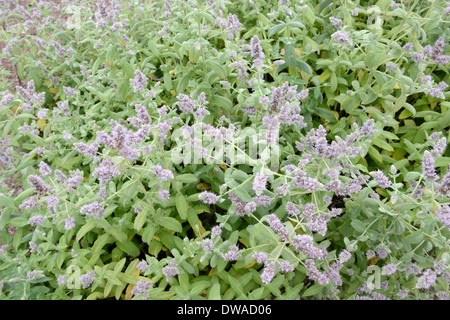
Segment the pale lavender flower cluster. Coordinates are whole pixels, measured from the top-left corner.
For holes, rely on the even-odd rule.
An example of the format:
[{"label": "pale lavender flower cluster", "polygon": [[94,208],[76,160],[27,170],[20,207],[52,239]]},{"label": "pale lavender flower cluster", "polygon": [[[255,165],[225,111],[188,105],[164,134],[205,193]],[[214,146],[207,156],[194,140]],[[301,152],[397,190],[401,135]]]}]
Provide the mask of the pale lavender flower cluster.
[{"label": "pale lavender flower cluster", "polygon": [[44,219],[43,219],[42,215],[36,215],[38,216],[33,216],[29,218],[28,222],[32,227],[40,225],[44,223]]},{"label": "pale lavender flower cluster", "polygon": [[45,276],[43,272],[44,271],[38,270],[33,270],[26,273],[28,274],[26,276],[27,280],[36,280],[44,277]]},{"label": "pale lavender flower cluster", "polygon": [[253,189],[258,197],[259,196],[260,196],[266,188],[267,178],[264,174],[260,173],[257,173],[255,176],[253,183]]},{"label": "pale lavender flower cluster", "polygon": [[300,211],[294,203],[290,202],[288,202],[285,208],[288,214],[288,215],[293,216],[297,216],[300,212]]},{"label": "pale lavender flower cluster", "polygon": [[253,61],[253,66],[257,69],[261,69],[265,56],[264,54],[261,46],[259,37],[257,35],[253,36],[250,42],[251,48],[251,55],[254,60]]},{"label": "pale lavender flower cluster", "polygon": [[200,119],[211,113],[207,110],[205,106],[210,103],[206,100],[206,96],[204,92],[203,92],[198,95],[197,100],[194,100],[189,96],[181,93],[177,95],[178,102],[175,103],[182,112],[187,114],[192,113],[196,119]]},{"label": "pale lavender flower cluster", "polygon": [[93,282],[95,278],[94,278],[96,273],[95,270],[93,270],[89,272],[81,275],[80,278],[81,284],[82,282],[82,288],[84,289],[88,289],[86,288],[90,287]]},{"label": "pale lavender flower cluster", "polygon": [[256,260],[256,263],[261,264],[266,262],[267,260],[267,254],[263,252],[255,252],[252,257]]},{"label": "pale lavender flower cluster", "polygon": [[385,264],[382,268],[381,273],[383,275],[390,275],[394,274],[397,270],[397,268],[395,264],[391,263],[386,265]]},{"label": "pale lavender flower cluster", "polygon": [[62,275],[57,278],[57,282],[58,286],[61,286],[65,284],[67,280],[67,275]]},{"label": "pale lavender flower cluster", "polygon": [[331,208],[330,212],[330,216],[334,218],[335,217],[340,216],[342,213],[343,212],[341,208]]},{"label": "pale lavender flower cluster", "polygon": [[378,184],[380,188],[389,188],[391,185],[392,184],[382,171],[378,169],[379,170],[370,172],[370,174]]},{"label": "pale lavender flower cluster", "polygon": [[71,114],[70,110],[69,103],[68,101],[58,101],[56,104],[58,108],[59,109],[54,109],[53,112],[55,112],[55,110],[58,110],[64,114],[64,116],[70,116]]},{"label": "pale lavender flower cluster", "polygon": [[444,152],[447,146],[447,141],[445,137],[442,137],[434,143],[434,145],[431,151],[430,151],[433,157],[437,158],[441,156]]},{"label": "pale lavender flower cluster", "polygon": [[292,181],[292,185],[296,188],[305,190],[309,192],[312,192],[321,188],[323,185],[315,178],[308,177],[307,172],[303,170],[297,170],[290,175],[294,177]]},{"label": "pale lavender flower cluster", "polygon": [[338,262],[334,262],[327,270],[325,270],[323,274],[325,278],[327,278],[334,283],[335,286],[341,286],[342,284],[342,279],[339,273],[340,269],[342,268],[342,264]]},{"label": "pale lavender flower cluster", "polygon": [[341,19],[331,16],[329,19],[330,23],[335,27],[337,27],[337,28],[342,26],[343,25],[343,21]]},{"label": "pale lavender flower cluster", "polygon": [[135,107],[136,117],[132,117],[128,118],[128,120],[134,127],[138,128],[142,126],[143,125],[150,125],[152,122],[151,118],[148,113],[147,109],[141,104],[136,102]]},{"label": "pale lavender flower cluster", "polygon": [[177,276],[180,272],[176,265],[177,264],[175,259],[173,259],[169,261],[165,267],[163,267],[162,272],[165,277],[167,282],[171,280],[174,276]]},{"label": "pale lavender flower cluster", "polygon": [[73,217],[69,217],[65,219],[65,223],[64,228],[66,230],[70,230],[74,228],[75,226],[75,221]]},{"label": "pale lavender flower cluster", "polygon": [[317,209],[317,208],[315,204],[310,202],[303,205],[301,215],[305,220],[310,220]]},{"label": "pale lavender flower cluster", "polygon": [[345,140],[338,137],[329,145],[326,136],[326,129],[321,125],[316,129],[312,129],[303,137],[300,140],[296,145],[298,150],[301,151],[309,150],[319,157],[325,157],[329,159],[336,159],[349,156],[352,157],[358,154],[361,150],[361,148],[354,145],[356,141],[358,141],[362,138],[358,132],[354,132],[346,136]]},{"label": "pale lavender flower cluster", "polygon": [[50,186],[45,183],[42,179],[42,178],[36,175],[31,175],[29,176],[28,177],[28,184],[33,188],[35,193],[40,196],[41,196],[50,191]]},{"label": "pale lavender flower cluster", "polygon": [[9,92],[5,90],[2,94],[2,98],[0,102],[0,106],[5,106],[7,105],[14,100],[14,96]]},{"label": "pale lavender flower cluster", "polygon": [[95,201],[91,203],[81,207],[80,212],[83,216],[84,215],[90,216],[97,219],[103,218],[104,215],[106,211],[103,207],[98,201]]},{"label": "pale lavender flower cluster", "polygon": [[436,189],[436,190],[439,195],[446,196],[450,196],[450,169],[442,178],[441,182],[437,184]]},{"label": "pale lavender flower cluster", "polygon": [[287,261],[283,261],[280,266],[280,270],[281,272],[285,272],[285,273],[294,271],[295,269],[293,265]]},{"label": "pale lavender flower cluster", "polygon": [[158,197],[163,200],[168,200],[170,197],[170,191],[168,190],[163,189],[158,191]]},{"label": "pale lavender flower cluster", "polygon": [[267,221],[271,229],[279,236],[282,241],[287,241],[289,237],[289,234],[286,228],[283,224],[275,214],[271,214],[267,216]]},{"label": "pale lavender flower cluster", "polygon": [[80,185],[83,180],[83,172],[80,170],[77,169],[75,170],[70,171],[70,177],[66,179],[66,181],[65,182],[68,187],[72,189],[75,188]]},{"label": "pale lavender flower cluster", "polygon": [[229,198],[233,205],[236,213],[239,216],[244,216],[247,212],[245,211],[245,207],[246,203],[240,199],[232,192],[229,193]]},{"label": "pale lavender flower cluster", "polygon": [[100,184],[106,184],[113,178],[117,177],[120,173],[119,169],[115,166],[111,159],[107,159],[103,160],[99,167],[98,167],[93,171],[92,175],[93,177],[98,179]]},{"label": "pale lavender flower cluster", "polygon": [[450,56],[444,55],[442,54],[445,43],[445,41],[443,37],[439,37],[436,41],[433,47],[427,49],[425,53],[429,55],[430,59],[431,62],[435,62],[441,65],[444,65],[448,63],[450,59]]},{"label": "pale lavender flower cluster", "polygon": [[242,27],[242,22],[241,24],[236,14],[229,13],[225,21],[222,17],[220,17],[216,18],[215,23],[215,25],[220,27],[222,29],[227,32],[227,39],[229,40],[233,40],[234,36],[239,34]]},{"label": "pale lavender flower cluster", "polygon": [[323,236],[326,234],[328,222],[329,222],[331,218],[328,214],[324,213],[324,214],[315,215],[310,218],[307,224],[308,229],[313,232],[317,232],[319,234]]},{"label": "pale lavender flower cluster", "polygon": [[98,142],[93,142],[93,143],[89,145],[85,143],[81,142],[75,142],[74,145],[76,151],[92,158],[96,156],[99,146]]},{"label": "pale lavender flower cluster", "polygon": [[206,238],[200,242],[201,245],[206,254],[212,253],[211,252],[214,246],[214,244],[212,240],[208,238]]},{"label": "pale lavender flower cluster", "polygon": [[238,260],[241,255],[241,254],[237,245],[231,245],[228,250],[224,255],[223,253],[223,259],[227,261],[234,261]]},{"label": "pale lavender flower cluster", "polygon": [[215,226],[211,229],[211,237],[220,237],[220,236],[222,232],[222,226],[224,225],[220,224]]},{"label": "pale lavender flower cluster", "polygon": [[323,260],[327,257],[327,253],[326,248],[322,247],[318,248],[314,246],[313,237],[310,235],[305,234],[301,235],[298,234],[293,237],[291,244],[297,252],[305,254],[308,257],[312,259],[318,259]]},{"label": "pale lavender flower cluster", "polygon": [[134,132],[125,128],[116,121],[111,119],[111,134],[109,135],[103,131],[97,131],[97,141],[104,144],[108,147],[117,151],[122,156],[128,159],[132,160],[136,160],[139,156],[139,150],[134,147],[138,145],[144,141],[146,137],[150,134],[150,126],[142,126],[138,131]]},{"label": "pale lavender flower cluster", "polygon": [[168,181],[174,179],[174,176],[171,170],[167,169],[163,169],[161,165],[159,164],[158,164],[153,167],[153,172],[159,180],[166,181]]},{"label": "pale lavender flower cluster", "polygon": [[433,86],[428,89],[427,94],[432,97],[440,99],[445,99],[445,96],[443,91],[447,88],[448,85],[444,82],[440,82],[437,86]]},{"label": "pale lavender flower cluster", "polygon": [[445,204],[436,210],[435,214],[445,227],[450,230],[450,206],[446,204]]},{"label": "pale lavender flower cluster", "polygon": [[353,40],[347,32],[340,30],[338,31],[337,31],[331,35],[332,38],[335,43],[346,46],[353,46]]},{"label": "pale lavender flower cluster", "polygon": [[[266,105],[269,107],[272,112],[280,111],[281,107],[286,105],[287,102],[293,102],[297,100],[305,100],[308,96],[310,92],[306,89],[302,90],[299,92],[297,92],[298,85],[289,86],[288,82],[284,82],[281,86],[277,87],[273,86],[270,88],[271,92],[270,100],[267,96],[267,102],[266,99],[262,99],[263,96],[260,97],[260,102],[262,101],[263,106]],[[300,111],[300,108],[294,109],[294,113]]]},{"label": "pale lavender flower cluster", "polygon": [[77,93],[78,92],[74,89],[70,87],[67,87],[63,86],[63,91],[65,95],[69,97],[72,96],[76,95]]},{"label": "pale lavender flower cluster", "polygon": [[424,60],[424,56],[423,54],[418,52],[414,52],[412,55],[412,59],[415,63],[419,63],[423,61]]},{"label": "pale lavender flower cluster", "polygon": [[17,94],[21,96],[24,101],[33,104],[39,104],[44,102],[45,100],[45,92],[37,93],[35,89],[35,85],[33,80],[31,80],[27,83],[26,87],[16,86]]},{"label": "pale lavender flower cluster", "polygon": [[58,197],[54,195],[50,195],[47,199],[47,204],[49,208],[53,208],[57,206],[59,202],[60,201]]},{"label": "pale lavender flower cluster", "polygon": [[436,282],[437,278],[436,272],[431,269],[426,269],[422,274],[417,280],[416,288],[421,288],[428,289]]},{"label": "pale lavender flower cluster", "polygon": [[381,244],[376,247],[376,251],[379,258],[384,259],[391,253],[391,251],[385,244]]},{"label": "pale lavender flower cluster", "polygon": [[434,164],[435,160],[432,154],[427,150],[425,150],[423,155],[422,166],[422,171],[424,175],[426,180],[432,181],[436,181],[439,178],[435,171],[435,169]]},{"label": "pale lavender flower cluster", "polygon": [[316,282],[320,285],[326,285],[329,281],[330,280],[327,276],[326,274],[320,272],[317,268],[314,262],[314,260],[310,259],[305,260],[305,264],[307,268],[307,276],[312,280]]},{"label": "pale lavender flower cluster", "polygon": [[267,285],[272,281],[275,275],[275,263],[273,262],[269,262],[271,263],[266,264],[261,275],[261,279],[264,284]]},{"label": "pale lavender flower cluster", "polygon": [[421,82],[424,84],[430,82],[434,81],[433,80],[431,76],[429,75],[427,75],[421,78]]},{"label": "pale lavender flower cluster", "polygon": [[244,81],[249,75],[244,66],[242,62],[238,61],[237,61],[230,64],[229,67],[237,70],[238,71],[237,78],[240,81]]},{"label": "pale lavender flower cluster", "polygon": [[140,92],[144,90],[148,83],[148,79],[147,78],[140,70],[136,70],[135,73],[135,77],[132,79],[130,79],[130,83],[132,86],[135,93],[136,93]]},{"label": "pale lavender flower cluster", "polygon": [[148,294],[147,291],[154,287],[153,286],[152,282],[147,280],[139,280],[131,291],[131,293],[135,296],[143,295],[142,296],[143,299],[147,299],[148,298]]},{"label": "pale lavender flower cluster", "polygon": [[348,261],[352,256],[352,255],[348,250],[344,249],[343,252],[342,250],[338,257],[340,262],[340,263],[344,263]]},{"label": "pale lavender flower cluster", "polygon": [[149,265],[148,264],[145,260],[141,260],[137,265],[136,267],[142,271],[144,271],[148,269],[149,269]]},{"label": "pale lavender flower cluster", "polygon": [[203,191],[203,192],[199,194],[199,199],[203,201],[206,204],[215,204],[218,200],[218,196],[215,194],[207,191]]}]

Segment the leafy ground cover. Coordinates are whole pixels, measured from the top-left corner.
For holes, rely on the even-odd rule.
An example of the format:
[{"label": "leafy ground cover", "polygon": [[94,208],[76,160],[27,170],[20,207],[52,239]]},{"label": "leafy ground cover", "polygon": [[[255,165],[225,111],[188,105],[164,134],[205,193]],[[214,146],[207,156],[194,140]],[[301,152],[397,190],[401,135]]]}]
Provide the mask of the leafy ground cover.
[{"label": "leafy ground cover", "polygon": [[450,5],[444,1],[291,1],[287,0],[203,1],[8,1],[1,1],[0,158],[0,299],[449,299],[450,155],[447,145],[450,121],[448,54]]}]

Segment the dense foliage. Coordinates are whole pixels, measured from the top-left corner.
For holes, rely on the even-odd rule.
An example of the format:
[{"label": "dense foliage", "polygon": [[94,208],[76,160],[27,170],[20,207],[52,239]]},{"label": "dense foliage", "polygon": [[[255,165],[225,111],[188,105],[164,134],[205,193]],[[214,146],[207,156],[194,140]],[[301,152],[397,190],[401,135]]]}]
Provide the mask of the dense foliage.
[{"label": "dense foliage", "polygon": [[[448,52],[450,5],[443,1],[232,0],[98,1],[2,1],[0,11],[3,45],[0,90],[0,299],[449,299],[450,182],[448,141],[450,120]],[[10,83],[12,74],[17,74],[19,84]]]}]

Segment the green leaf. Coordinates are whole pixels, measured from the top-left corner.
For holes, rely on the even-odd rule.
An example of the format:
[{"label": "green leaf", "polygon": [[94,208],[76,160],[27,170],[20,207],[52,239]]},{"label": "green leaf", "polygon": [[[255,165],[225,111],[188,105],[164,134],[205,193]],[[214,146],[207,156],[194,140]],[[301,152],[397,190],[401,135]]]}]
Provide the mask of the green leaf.
[{"label": "green leaf", "polygon": [[90,231],[96,227],[95,223],[92,221],[90,221],[81,227],[77,233],[76,237],[76,241],[78,241],[82,238]]},{"label": "green leaf", "polygon": [[193,78],[194,74],[195,74],[193,70],[184,75],[178,83],[177,88],[177,93],[184,93],[184,92],[188,85],[190,79],[191,80]]},{"label": "green leaf", "polygon": [[126,258],[121,259],[115,266],[114,269],[114,274],[117,274],[121,272],[125,264],[126,260]]},{"label": "green leaf", "polygon": [[109,233],[105,233],[97,238],[92,247],[92,254],[93,256],[99,252],[107,243],[112,242],[112,238]]},{"label": "green leaf", "polygon": [[173,231],[177,232],[181,232],[182,230],[182,226],[180,222],[174,218],[170,217],[160,217],[160,218],[156,220],[159,225]]},{"label": "green leaf", "polygon": [[224,111],[225,111],[229,114],[232,110],[233,106],[233,104],[231,100],[223,96],[217,95],[213,95],[211,98],[211,102],[218,105],[218,106],[222,107]]},{"label": "green leaf", "polygon": [[319,14],[333,2],[333,0],[324,0],[322,1],[321,1],[318,7],[318,14]]},{"label": "green leaf", "polygon": [[235,292],[237,297],[240,298],[246,298],[245,293],[244,295],[244,290],[239,280],[238,280],[229,274],[228,275],[228,282],[230,283],[231,287],[234,291]]},{"label": "green leaf", "polygon": [[301,60],[296,60],[296,64],[299,69],[310,75],[312,75],[312,69],[309,64]]},{"label": "green leaf", "polygon": [[105,230],[114,237],[117,241],[122,242],[126,242],[128,238],[126,234],[123,232],[117,229],[117,227],[111,227],[107,229],[105,229]]},{"label": "green leaf", "polygon": [[288,43],[284,45],[285,52],[284,57],[285,55],[285,61],[288,67],[295,68],[296,66],[296,61],[295,48],[293,44],[289,43]]},{"label": "green leaf", "polygon": [[390,144],[383,140],[378,138],[373,138],[372,140],[373,144],[383,149],[388,151],[392,151],[393,152],[394,150],[392,146]]},{"label": "green leaf", "polygon": [[132,241],[128,240],[127,240],[123,242],[116,242],[117,246],[119,249],[133,257],[136,257],[140,255],[140,250]]},{"label": "green leaf", "polygon": [[10,197],[4,195],[0,195],[0,206],[4,206],[11,209],[15,209],[16,207],[13,199]]},{"label": "green leaf", "polygon": [[332,123],[336,123],[337,121],[334,114],[329,110],[324,108],[319,107],[315,107],[314,109],[314,113],[323,118],[331,122]]},{"label": "green leaf", "polygon": [[252,201],[252,198],[246,189],[241,185],[239,186],[233,190],[233,191],[239,199],[240,199],[245,202],[249,202]]},{"label": "green leaf", "polygon": [[370,146],[368,152],[368,153],[371,157],[373,159],[378,163],[381,164],[383,164],[383,159],[380,153],[374,147]]},{"label": "green leaf", "polygon": [[111,44],[107,52],[105,62],[108,67],[112,67],[114,63],[114,59],[116,58],[116,50],[114,46],[112,45]]},{"label": "green leaf", "polygon": [[304,8],[303,13],[311,25],[313,25],[315,22],[315,18],[316,18],[314,13],[312,9],[307,5],[308,6],[304,6]]},{"label": "green leaf", "polygon": [[207,67],[215,72],[220,78],[225,79],[227,78],[227,72],[225,68],[214,61],[207,61],[206,64]]},{"label": "green leaf", "polygon": [[185,174],[177,175],[174,179],[174,181],[177,181],[189,184],[190,183],[194,183],[198,181],[199,180],[196,175],[187,173],[189,174]]},{"label": "green leaf", "polygon": [[169,73],[170,72],[165,72],[163,77],[164,79],[164,87],[169,91],[173,89],[173,86],[171,77]]},{"label": "green leaf", "polygon": [[147,219],[148,213],[149,212],[148,208],[144,207],[141,212],[139,212],[134,221],[134,228],[136,231],[140,231],[142,228]]},{"label": "green leaf", "polygon": [[130,84],[129,79],[124,79],[120,84],[116,92],[117,92],[117,96],[122,100],[126,100],[130,88]]},{"label": "green leaf", "polygon": [[410,244],[416,244],[422,241],[423,237],[424,237],[423,232],[422,230],[418,230],[405,237],[404,240]]},{"label": "green leaf", "polygon": [[450,157],[439,157],[435,159],[435,161],[434,165],[437,167],[445,167],[450,164]]},{"label": "green leaf", "polygon": [[392,57],[386,55],[384,52],[380,51],[369,51],[366,55],[364,59],[364,63],[365,63],[367,67],[371,68],[375,68],[375,69],[382,64],[392,59]]},{"label": "green leaf", "polygon": [[187,203],[186,199],[182,193],[178,193],[175,199],[175,203],[177,211],[179,214],[182,220],[186,220],[189,206],[188,201]]},{"label": "green leaf", "polygon": [[208,300],[221,300],[220,289],[220,284],[218,283],[214,283],[210,288],[208,292]]},{"label": "green leaf", "polygon": [[187,216],[187,220],[190,225],[194,231],[197,236],[198,236],[203,232],[202,229],[203,228],[202,225],[201,221],[200,221],[196,212],[192,207],[189,207]]},{"label": "green leaf", "polygon": [[268,32],[268,36],[270,37],[274,35],[275,34],[282,32],[286,27],[286,25],[284,24],[279,24],[270,28]]},{"label": "green leaf", "polygon": [[351,221],[351,225],[356,231],[360,232],[364,232],[366,225],[365,227],[364,223],[359,220],[355,219]]},{"label": "green leaf", "polygon": [[318,284],[315,284],[313,285],[307,289],[305,291],[302,296],[303,297],[307,297],[315,295],[320,292],[322,291],[323,287]]}]

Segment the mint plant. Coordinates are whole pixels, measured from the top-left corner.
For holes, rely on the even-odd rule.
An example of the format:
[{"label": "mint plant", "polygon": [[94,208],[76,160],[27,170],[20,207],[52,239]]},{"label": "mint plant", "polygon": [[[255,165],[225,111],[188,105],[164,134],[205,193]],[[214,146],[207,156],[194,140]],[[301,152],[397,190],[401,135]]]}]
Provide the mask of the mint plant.
[{"label": "mint plant", "polygon": [[0,299],[252,299],[256,300],[287,299],[394,299],[449,299],[450,182],[448,76],[449,5],[444,1],[231,1],[125,1],[82,0],[54,2],[1,2],[2,38],[0,96]]}]

